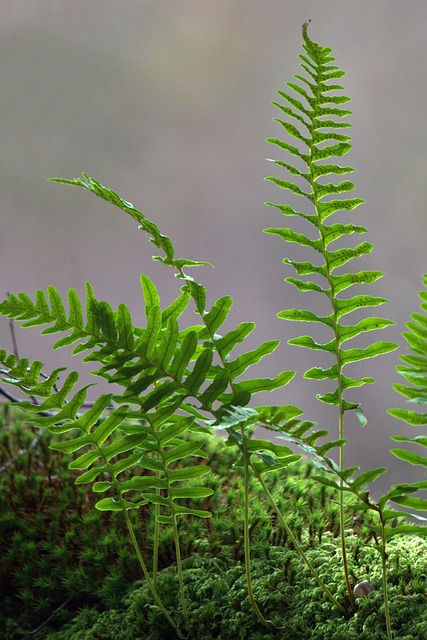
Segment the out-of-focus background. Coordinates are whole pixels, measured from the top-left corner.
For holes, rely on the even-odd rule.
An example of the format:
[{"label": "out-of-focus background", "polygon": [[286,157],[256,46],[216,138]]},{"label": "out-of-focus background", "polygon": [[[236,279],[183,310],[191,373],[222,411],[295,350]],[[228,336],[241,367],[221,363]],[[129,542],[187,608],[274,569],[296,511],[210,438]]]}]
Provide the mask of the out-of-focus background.
[{"label": "out-of-focus background", "polygon": [[[315,353],[285,345],[287,339],[302,334],[307,327],[277,320],[275,314],[286,307],[310,305],[310,294],[300,294],[282,280],[293,272],[280,261],[293,250],[279,239],[262,233],[263,227],[292,225],[277,211],[262,205],[267,200],[285,202],[286,194],[262,179],[276,168],[264,160],[281,154],[263,139],[284,133],[271,119],[279,114],[270,101],[299,68],[302,23],[311,18],[310,35],[318,43],[332,47],[338,65],[348,73],[343,80],[347,95],[352,96],[353,150],[344,162],[356,167],[357,195],[368,201],[351,215],[352,221],[367,226],[375,251],[353,268],[376,268],[387,274],[369,293],[386,296],[391,303],[379,310],[397,324],[382,335],[407,349],[400,335],[411,312],[417,310],[423,272],[427,272],[427,126],[427,3],[423,0],[292,1],[288,0],[163,0],[90,0],[3,0],[0,9],[0,163],[0,266],[2,299],[7,291],[32,293],[53,283],[63,294],[71,287],[83,294],[85,281],[91,280],[98,298],[129,304],[136,323],[144,321],[138,274],[145,272],[157,281],[166,305],[179,293],[178,283],[163,265],[151,261],[151,246],[132,219],[86,192],[47,182],[49,176],[76,177],[83,170],[118,192],[153,219],[175,242],[177,255],[214,262],[216,269],[203,268],[197,276],[208,288],[210,304],[220,295],[229,294],[236,300],[231,323],[253,319],[257,324],[250,346],[268,338],[282,338],[283,348],[259,366],[258,375],[275,375],[281,369],[297,369],[299,376],[271,401],[298,404],[324,428],[336,429],[334,412],[317,401],[314,395],[327,389],[301,378],[307,367],[323,363]],[[362,402],[369,424],[363,429],[349,416],[347,465],[388,466],[392,469],[382,485],[409,479],[408,465],[399,463],[388,452],[391,434],[410,431],[384,411],[404,402],[391,388],[399,378],[395,371],[397,352],[361,365],[362,374],[375,376],[377,384],[360,389],[353,398]],[[47,369],[63,364],[79,367],[65,349],[51,354],[48,339],[29,329],[17,332],[20,355],[45,361]],[[7,319],[0,319],[0,347],[13,348]],[[411,478],[420,477],[422,471],[413,468]]]}]

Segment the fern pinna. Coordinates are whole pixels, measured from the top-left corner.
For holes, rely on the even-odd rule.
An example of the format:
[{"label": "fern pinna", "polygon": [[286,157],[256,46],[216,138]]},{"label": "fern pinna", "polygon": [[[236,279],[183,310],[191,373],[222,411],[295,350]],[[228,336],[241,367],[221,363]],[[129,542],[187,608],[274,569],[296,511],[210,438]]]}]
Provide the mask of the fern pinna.
[{"label": "fern pinna", "polygon": [[[375,307],[387,302],[384,298],[367,295],[344,297],[340,294],[354,285],[368,285],[384,275],[377,271],[343,272],[340,268],[354,259],[370,253],[373,247],[369,242],[363,242],[354,247],[331,249],[331,244],[348,235],[367,233],[365,227],[347,223],[327,223],[328,218],[340,211],[351,211],[365,201],[357,197],[347,198],[356,185],[346,179],[336,183],[323,181],[326,176],[345,176],[355,170],[351,167],[338,165],[331,159],[343,156],[351,149],[350,137],[340,130],[347,130],[350,124],[342,120],[352,112],[340,106],[348,102],[349,98],[339,92],[344,88],[333,81],[345,75],[333,62],[330,49],[322,47],[309,39],[306,22],[303,29],[305,55],[300,55],[301,65],[306,75],[294,75],[298,82],[287,83],[293,93],[278,91],[286,104],[274,103],[288,119],[276,118],[287,134],[299,141],[297,146],[276,138],[269,138],[268,142],[291,154],[296,160],[295,164],[281,161],[273,162],[298,179],[300,184],[281,178],[271,177],[267,178],[281,188],[304,198],[309,204],[308,212],[300,211],[287,204],[266,203],[277,208],[286,216],[296,216],[303,219],[314,233],[309,235],[286,228],[267,228],[265,232],[278,235],[288,242],[295,243],[307,250],[314,251],[316,259],[299,262],[285,258],[284,262],[292,266],[299,277],[287,277],[287,281],[303,292],[314,292],[328,298],[331,312],[324,317],[306,309],[287,309],[277,314],[281,319],[323,324],[331,331],[331,339],[325,343],[319,343],[309,334],[289,340],[289,344],[325,352],[333,357],[333,364],[327,368],[313,367],[304,374],[306,378],[318,380],[331,379],[336,385],[334,390],[317,396],[320,401],[339,407],[339,469],[344,471],[344,412],[357,409],[360,420],[363,421],[359,405],[346,399],[345,391],[374,381],[370,376],[357,379],[344,374],[344,369],[348,364],[387,353],[396,348],[395,343],[378,341],[365,348],[344,348],[344,344],[362,333],[381,329],[391,324],[391,320],[375,317],[366,318],[353,325],[343,323],[344,316],[367,307]],[[344,532],[344,512],[341,504],[341,524],[343,557],[349,598],[353,599],[347,571]],[[305,278],[314,274],[316,282]]]}]

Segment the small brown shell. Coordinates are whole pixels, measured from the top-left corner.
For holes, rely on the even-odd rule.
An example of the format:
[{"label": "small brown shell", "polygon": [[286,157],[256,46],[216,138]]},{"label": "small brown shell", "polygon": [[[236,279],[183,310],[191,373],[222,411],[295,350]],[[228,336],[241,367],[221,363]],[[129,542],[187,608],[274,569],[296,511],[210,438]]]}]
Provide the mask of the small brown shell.
[{"label": "small brown shell", "polygon": [[353,592],[356,599],[366,597],[373,591],[376,590],[368,580],[364,580],[355,585]]}]

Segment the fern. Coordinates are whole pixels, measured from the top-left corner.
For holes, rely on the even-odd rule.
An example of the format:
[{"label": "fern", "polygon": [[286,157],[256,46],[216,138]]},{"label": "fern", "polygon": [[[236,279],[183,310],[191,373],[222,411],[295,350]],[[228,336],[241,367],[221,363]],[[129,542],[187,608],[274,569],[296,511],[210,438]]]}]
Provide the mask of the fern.
[{"label": "fern", "polygon": [[[346,271],[346,264],[371,252],[373,246],[367,242],[345,247],[346,236],[368,232],[364,226],[329,220],[340,212],[353,212],[364,200],[348,196],[355,186],[347,177],[354,169],[336,162],[351,149],[345,104],[349,101],[335,81],[345,74],[335,64],[330,50],[311,41],[303,25],[304,55],[300,55],[304,75],[296,75],[287,92],[279,92],[285,104],[274,103],[283,114],[276,120],[296,142],[292,144],[273,137],[267,140],[292,156],[291,161],[274,161],[285,173],[284,178],[267,178],[280,188],[304,199],[309,207],[301,212],[289,205],[267,202],[288,217],[298,217],[311,233],[287,228],[265,229],[311,254],[303,262],[284,258],[298,276],[285,279],[300,291],[319,294],[329,304],[327,316],[308,309],[285,309],[278,314],[281,319],[319,324],[331,334],[324,344],[309,334],[290,339],[289,344],[327,353],[332,360],[326,368],[312,367],[304,374],[308,379],[333,381],[333,388],[318,396],[320,401],[338,408],[338,432],[335,437],[302,416],[302,410],[294,405],[255,406],[255,394],[283,388],[294,378],[295,371],[283,371],[271,378],[246,377],[249,369],[278,348],[280,340],[269,340],[247,351],[244,344],[256,325],[243,321],[230,331],[222,331],[234,303],[229,296],[222,296],[208,308],[206,288],[187,271],[210,263],[176,257],[172,240],[132,204],[84,173],[75,180],[52,180],[85,189],[133,217],[160,253],[153,258],[173,270],[181,288],[178,297],[164,309],[154,282],[144,274],[140,278],[145,310],[144,326],[135,326],[128,307],[122,303],[114,310],[107,301],[98,300],[89,283],[84,301],[71,288],[66,304],[55,287],[37,291],[34,300],[22,292],[0,303],[0,314],[29,327],[40,326],[42,334],[59,334],[53,349],[68,347],[94,366],[93,374],[116,386],[117,392],[101,394],[88,411],[84,402],[89,385],[78,387],[78,373],[59,368],[46,376],[42,363],[0,352],[0,379],[33,399],[18,402],[36,425],[60,437],[51,447],[72,457],[69,468],[78,472],[76,483],[90,485],[97,496],[97,510],[122,512],[142,570],[155,601],[171,625],[180,633],[178,622],[168,613],[157,591],[157,560],[161,526],[169,526],[173,536],[183,618],[188,633],[190,625],[185,598],[179,534],[180,517],[210,518],[211,513],[198,502],[213,494],[200,480],[211,471],[205,463],[204,443],[216,429],[226,430],[226,444],[240,451],[236,467],[243,473],[244,544],[247,591],[257,619],[271,631],[279,629],[261,613],[252,587],[250,545],[250,475],[261,485],[280,525],[331,602],[345,615],[346,609],[322,580],[278,506],[265,479],[269,473],[283,470],[301,458],[294,446],[310,456],[322,471],[314,480],[339,492],[340,528],[345,581],[350,603],[354,603],[347,560],[344,509],[375,512],[379,525],[372,526],[382,560],[384,604],[388,640],[392,637],[387,590],[387,541],[399,534],[426,534],[425,526],[405,522],[389,527],[397,512],[388,507],[390,502],[417,510],[426,509],[427,500],[414,494],[427,488],[427,481],[395,485],[375,502],[366,487],[386,471],[384,467],[361,472],[359,466],[345,467],[344,414],[354,410],[362,426],[366,423],[360,405],[347,396],[349,390],[374,382],[372,377],[353,378],[343,371],[346,366],[396,349],[396,344],[380,340],[362,348],[345,344],[357,337],[393,324],[391,320],[371,316],[349,325],[344,316],[387,302],[380,296],[344,294],[354,285],[369,285],[383,276],[379,270]],[[405,365],[397,368],[411,386],[396,384],[396,389],[414,403],[426,404],[427,293],[421,292],[421,313],[413,315],[405,336],[414,354],[401,357]],[[155,522],[153,574],[149,574],[127,512],[147,505],[153,509]],[[394,408],[390,413],[414,426],[427,425],[427,414]],[[394,455],[412,464],[427,466],[427,458],[406,449],[391,449]],[[181,316],[190,305],[196,313],[198,324],[183,326]],[[395,436],[394,440],[427,447],[427,438]],[[259,425],[275,434],[275,442],[253,435]],[[241,354],[235,355],[236,347],[244,345]],[[332,458],[338,448],[339,460]]]},{"label": "fern", "polygon": [[[427,293],[425,289],[418,293],[421,300],[420,311],[412,314],[411,319],[407,324],[408,331],[401,334],[405,337],[410,349],[410,353],[399,357],[404,364],[396,367],[397,371],[404,377],[408,384],[395,384],[394,387],[396,391],[406,397],[410,403],[417,405],[421,408],[427,404]],[[392,487],[390,497],[393,502],[411,509],[427,511],[427,499],[419,496],[409,495],[427,489],[427,481],[423,480]],[[427,423],[427,412],[413,409],[390,409],[388,413],[414,427],[425,427]],[[416,466],[427,467],[427,456],[411,450],[398,447],[390,450],[395,457]],[[392,440],[401,443],[408,443],[427,450],[427,435],[416,435],[415,437],[397,436],[392,436]],[[423,287],[427,287],[427,275],[424,275]],[[410,514],[413,518],[415,514]]]},{"label": "fern", "polygon": [[[83,354],[83,361],[96,363],[94,374],[123,388],[122,394],[103,394],[86,414],[78,415],[86,396],[87,386],[68,397],[79,379],[75,372],[70,373],[61,389],[52,392],[62,369],[55,370],[47,380],[39,381],[42,363],[34,363],[28,371],[28,361],[18,362],[2,351],[0,359],[6,371],[4,380],[27,394],[47,398],[41,405],[22,401],[21,406],[34,414],[36,424],[59,434],[68,433],[68,439],[54,446],[65,453],[84,452],[68,466],[81,472],[77,483],[92,483],[95,493],[106,494],[95,504],[99,510],[123,510],[135,548],[136,540],[127,515],[128,510],[150,503],[155,506],[157,526],[167,524],[173,526],[184,621],[189,629],[182,577],[177,520],[182,515],[209,517],[210,512],[182,504],[180,500],[203,499],[212,491],[195,485],[195,480],[210,471],[205,465],[189,465],[193,457],[204,457],[201,440],[213,423],[221,425],[221,419],[237,407],[247,405],[255,394],[283,387],[293,378],[295,372],[285,371],[273,378],[239,379],[247,370],[278,347],[279,340],[269,340],[233,359],[232,351],[254,330],[254,323],[244,322],[222,335],[218,334],[232,307],[232,299],[225,295],[206,310],[206,288],[186,274],[183,269],[208,263],[175,258],[171,240],[138,210],[95,180],[83,174],[81,178],[66,183],[84,187],[130,214],[139,222],[151,240],[166,255],[153,257],[175,269],[183,285],[181,293],[170,306],[162,310],[157,288],[147,276],[140,276],[145,305],[146,327],[134,327],[129,309],[121,303],[115,312],[108,303],[97,299],[91,286],[87,284],[86,301],[82,303],[73,289],[68,292],[68,312],[57,290],[50,286],[46,294],[38,290],[34,302],[25,294],[12,295],[0,305],[0,313],[22,323],[24,327],[43,326],[42,334],[67,334],[55,342],[54,349],[70,346],[73,354]],[[287,447],[279,445],[268,454],[268,468],[283,467],[300,458]],[[202,324],[181,329],[178,320],[191,299]],[[150,473],[121,482],[119,474],[136,466],[147,469]],[[249,539],[245,538],[249,588],[252,605],[260,620],[265,623],[251,592],[250,577]],[[266,458],[267,442],[252,440],[252,451],[260,449],[259,456]],[[143,574],[149,579],[142,556],[138,551]],[[283,411],[301,413],[293,406],[284,406]],[[246,454],[246,435],[243,442],[235,442]],[[248,497],[246,493],[246,530],[248,530]],[[155,570],[151,587],[156,598]],[[178,460],[181,468],[174,468]]]},{"label": "fern", "polygon": [[[296,158],[296,164],[280,161],[274,163],[300,180],[303,186],[286,179],[272,177],[266,178],[282,189],[302,197],[309,203],[309,212],[302,212],[288,205],[266,203],[277,208],[286,216],[302,218],[313,233],[309,235],[286,228],[267,228],[266,232],[280,236],[284,241],[298,244],[305,250],[315,251],[315,259],[299,262],[285,258],[284,262],[292,266],[299,277],[289,277],[285,280],[303,292],[314,292],[327,298],[330,305],[330,313],[324,317],[306,309],[286,309],[278,314],[279,318],[309,323],[319,323],[331,330],[331,339],[325,343],[319,343],[309,334],[289,340],[289,344],[325,352],[333,358],[333,364],[326,368],[314,367],[307,370],[304,377],[317,380],[332,380],[336,385],[334,390],[317,396],[320,401],[337,406],[339,414],[338,441],[340,470],[344,471],[344,412],[355,409],[361,417],[360,405],[345,398],[347,390],[375,382],[370,376],[356,379],[345,374],[343,369],[349,364],[390,352],[397,347],[393,342],[378,341],[365,348],[343,348],[345,343],[360,334],[384,328],[393,323],[389,320],[373,317],[362,320],[354,325],[343,324],[344,316],[367,307],[375,307],[387,302],[383,297],[360,295],[344,298],[339,294],[354,285],[368,285],[384,275],[377,271],[341,272],[340,268],[353,260],[371,252],[373,246],[366,241],[352,247],[331,249],[331,244],[349,235],[367,233],[367,228],[350,223],[329,222],[329,218],[340,211],[352,211],[364,202],[360,197],[346,197],[356,186],[346,178],[353,168],[336,164],[335,159],[344,156],[351,148],[349,136],[339,130],[347,130],[350,124],[342,120],[352,112],[340,106],[350,99],[340,93],[344,88],[334,82],[345,74],[334,64],[331,50],[315,43],[308,38],[306,22],[303,29],[305,55],[300,55],[301,66],[306,75],[296,75],[297,82],[287,83],[293,93],[278,91],[286,104],[274,103],[292,122],[280,118],[276,119],[288,135],[297,140],[298,147],[273,137],[267,140]],[[347,567],[344,528],[344,509],[341,503],[340,512],[343,558],[348,595],[353,602]],[[345,176],[341,182],[323,182],[324,176]],[[315,275],[315,281],[304,278]]]}]

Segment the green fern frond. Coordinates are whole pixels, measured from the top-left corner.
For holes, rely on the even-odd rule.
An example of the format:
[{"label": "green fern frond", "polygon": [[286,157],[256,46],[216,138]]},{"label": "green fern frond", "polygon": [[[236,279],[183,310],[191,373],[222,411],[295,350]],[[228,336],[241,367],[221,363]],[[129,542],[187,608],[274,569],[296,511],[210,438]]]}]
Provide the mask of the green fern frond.
[{"label": "green fern frond", "polygon": [[[286,176],[278,178],[271,176],[266,179],[293,196],[301,197],[308,206],[308,211],[300,211],[287,204],[265,203],[279,209],[285,216],[302,218],[309,227],[307,233],[287,228],[266,228],[265,232],[280,236],[285,242],[295,243],[314,256],[302,262],[287,259],[283,261],[295,269],[298,278],[289,277],[285,280],[302,292],[320,294],[330,302],[330,313],[324,317],[306,309],[287,309],[277,314],[281,319],[323,324],[331,330],[331,339],[319,344],[310,334],[289,340],[290,344],[326,353],[333,363],[325,368],[313,367],[304,373],[306,378],[318,380],[332,380],[336,386],[331,392],[318,394],[317,398],[324,403],[337,406],[339,411],[338,432],[339,463],[337,468],[332,468],[339,480],[337,487],[340,492],[345,490],[348,479],[344,461],[344,413],[354,409],[362,425],[366,424],[366,418],[362,417],[360,405],[345,399],[347,389],[374,382],[370,377],[355,379],[343,373],[347,365],[388,353],[398,347],[392,342],[378,341],[365,348],[343,348],[343,343],[351,340],[359,334],[384,328],[393,322],[380,318],[368,318],[351,327],[343,322],[343,317],[367,307],[380,306],[387,301],[383,298],[367,295],[342,296],[353,286],[368,285],[384,275],[378,271],[347,271],[346,265],[372,251],[373,246],[365,241],[352,247],[342,246],[346,236],[365,234],[367,230],[364,226],[328,221],[335,214],[354,211],[364,200],[358,197],[348,197],[356,185],[346,177],[355,169],[339,165],[336,160],[347,154],[351,148],[349,135],[339,130],[350,128],[344,120],[352,111],[340,107],[350,99],[341,93],[343,88],[331,81],[344,75],[343,71],[336,66],[330,50],[315,43],[308,36],[306,23],[303,27],[303,47],[306,53],[300,56],[301,66],[306,75],[295,75],[296,82],[286,83],[291,92],[278,92],[285,102],[285,106],[278,105],[282,113],[294,121],[276,119],[292,140],[292,144],[277,138],[268,138],[269,142],[292,156],[292,163],[277,161],[276,165],[284,170]],[[354,598],[350,583],[346,553],[344,505],[340,500],[340,522],[343,563],[347,591],[351,603]],[[316,456],[324,454],[320,449],[300,437],[299,445]],[[331,248],[338,240],[341,244],[337,249]],[[335,180],[325,181],[326,176],[335,176]],[[288,179],[288,174],[297,178],[298,182]],[[315,280],[306,279],[314,273]]]},{"label": "green fern frond", "polygon": [[[304,188],[289,180],[271,176],[267,178],[281,188],[300,196],[309,203],[311,211],[298,211],[289,205],[265,203],[278,208],[285,216],[300,216],[316,228],[316,235],[310,235],[288,228],[267,228],[266,233],[278,235],[288,242],[295,243],[307,250],[313,250],[318,259],[301,262],[285,259],[285,263],[291,265],[300,277],[296,278],[289,277],[285,280],[301,291],[320,293],[329,299],[332,307],[330,316],[320,317],[308,310],[289,309],[279,313],[278,318],[326,324],[333,330],[333,339],[321,346],[310,336],[304,336],[288,341],[294,345],[331,352],[338,364],[324,370],[320,377],[339,381],[335,393],[318,396],[321,401],[341,406],[344,410],[356,408],[354,404],[343,402],[340,379],[345,365],[392,351],[397,346],[390,342],[380,341],[365,349],[342,349],[342,343],[355,337],[358,333],[381,329],[393,323],[381,318],[368,318],[352,329],[341,322],[343,316],[369,306],[377,306],[387,302],[384,298],[357,295],[351,298],[343,298],[338,295],[354,285],[368,285],[383,276],[380,271],[336,272],[349,262],[371,252],[373,247],[366,241],[355,246],[331,250],[330,245],[348,235],[367,233],[366,228],[360,225],[336,223],[326,223],[327,218],[341,211],[351,211],[364,202],[360,197],[349,198],[345,195],[356,187],[344,177],[355,170],[326,160],[343,156],[351,150],[350,137],[339,132],[340,128],[348,128],[350,124],[342,121],[352,112],[337,106],[348,102],[349,98],[341,94],[342,86],[329,83],[334,78],[341,77],[345,74],[334,64],[330,49],[322,47],[310,40],[305,24],[303,32],[305,55],[300,56],[302,67],[308,76],[295,75],[297,82],[291,82],[287,85],[298,98],[287,92],[278,92],[287,104],[274,103],[287,116],[292,118],[297,124],[277,119],[286,132],[301,145],[296,147],[276,138],[268,138],[269,142],[290,153],[299,160],[304,170],[278,160],[273,162],[292,175],[303,179]],[[326,175],[344,176],[338,183],[322,181]],[[309,281],[304,277],[311,274],[319,276],[319,282]],[[354,386],[369,382],[366,378],[347,385]],[[306,377],[313,377],[313,369],[306,373]],[[336,199],[337,194],[345,197]]]},{"label": "green fern frond", "polygon": [[[399,365],[395,368],[405,379],[410,384],[394,384],[396,391],[407,398],[409,402],[424,408],[427,404],[427,294],[425,289],[418,293],[421,300],[420,311],[412,314],[411,319],[406,325],[409,331],[402,333],[409,345],[410,353],[400,356],[400,360],[406,364]],[[396,503],[413,509],[427,511],[427,499],[417,496],[409,498],[406,494],[427,488],[427,483],[423,480],[403,486],[393,486],[389,495],[391,500]],[[412,427],[425,427],[427,423],[427,412],[422,410],[396,408],[388,410],[388,413],[396,418],[404,421]],[[427,456],[412,450],[400,448],[393,448],[389,451],[399,459],[416,466],[427,468]],[[403,443],[408,443],[427,451],[427,435],[418,435],[413,437],[397,436],[392,436],[392,440]],[[424,275],[423,285],[427,288],[427,275]]]}]

